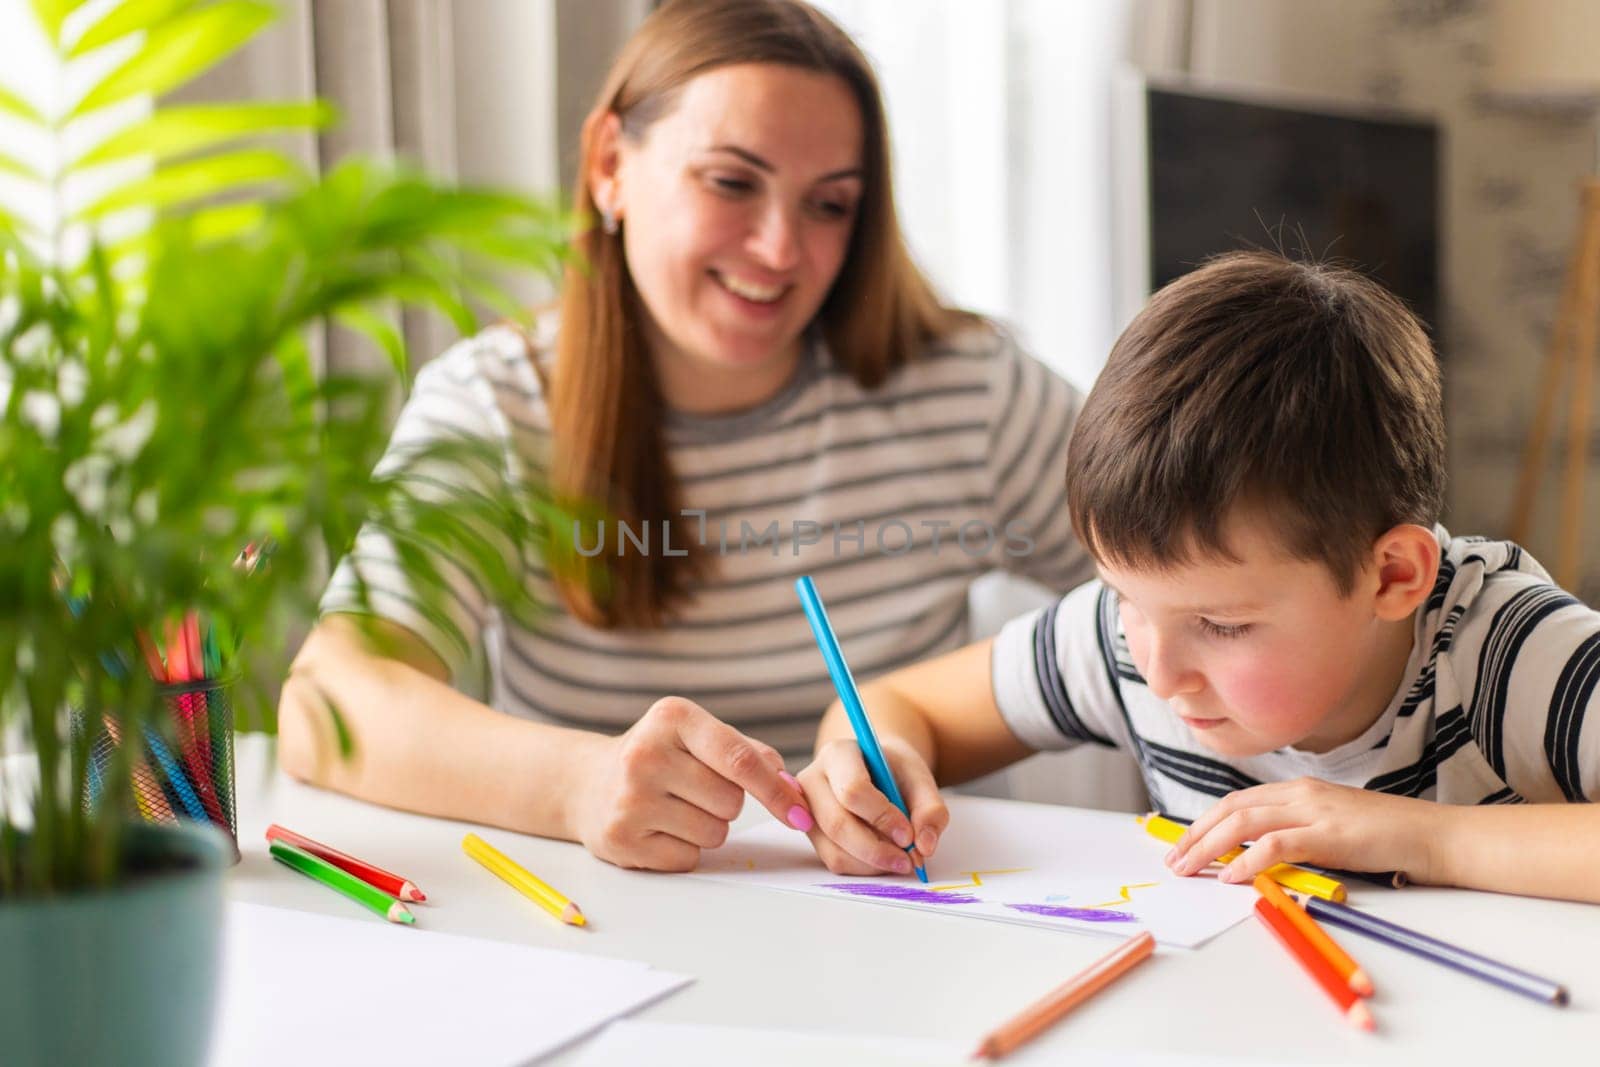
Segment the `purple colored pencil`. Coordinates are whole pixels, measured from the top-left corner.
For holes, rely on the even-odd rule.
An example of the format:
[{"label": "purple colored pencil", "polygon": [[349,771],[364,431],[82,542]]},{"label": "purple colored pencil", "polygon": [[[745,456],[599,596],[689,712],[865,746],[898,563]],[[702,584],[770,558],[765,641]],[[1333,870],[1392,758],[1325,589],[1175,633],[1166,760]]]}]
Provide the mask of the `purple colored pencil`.
[{"label": "purple colored pencil", "polygon": [[1564,1007],[1569,1001],[1568,990],[1558,983],[1496,961],[1341,904],[1308,897],[1304,903],[1308,912],[1317,919],[1339,926],[1531,998]]}]

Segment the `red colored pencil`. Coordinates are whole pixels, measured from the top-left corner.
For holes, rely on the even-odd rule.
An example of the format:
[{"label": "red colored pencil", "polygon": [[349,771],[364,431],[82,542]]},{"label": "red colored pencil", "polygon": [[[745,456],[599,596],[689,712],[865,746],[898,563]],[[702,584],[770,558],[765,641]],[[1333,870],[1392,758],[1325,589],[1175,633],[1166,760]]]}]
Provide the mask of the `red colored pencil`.
[{"label": "red colored pencil", "polygon": [[205,674],[201,636],[197,612],[191,611],[185,614],[183,624],[184,650],[187,656],[188,681],[198,681],[204,679]]},{"label": "red colored pencil", "polygon": [[[202,799],[214,819],[224,828],[228,828],[216,796],[211,764],[210,718],[207,694],[203,689],[179,697],[179,703],[188,720],[186,724],[189,733],[190,759],[198,765],[197,773],[204,787]],[[198,614],[192,610],[186,613],[182,622],[183,652],[186,657],[187,681],[192,682],[203,682],[206,676]]]},{"label": "red colored pencil", "polygon": [[1255,913],[1337,1005],[1349,1023],[1357,1027],[1369,1031],[1375,1028],[1373,1016],[1361,998],[1339,974],[1328,961],[1294,925],[1285,914],[1263,897],[1258,897],[1255,903]]},{"label": "red colored pencil", "polygon": [[[220,827],[227,829],[228,823],[220,805],[208,765],[209,751],[209,727],[204,713],[203,695],[196,693],[182,693],[173,698],[180,754],[188,767],[194,788],[208,816]],[[186,619],[166,622],[164,626],[167,647],[165,681],[168,685],[181,685],[201,679],[192,669],[200,652],[190,644],[190,621],[196,618],[191,612]],[[199,741],[201,735],[208,739],[203,751]],[[201,716],[200,733],[195,722],[197,714]]]},{"label": "red colored pencil", "polygon": [[404,901],[425,902],[426,896],[415,884],[395,874],[296,833],[275,823],[265,831],[268,842],[276,840],[286,842],[314,855],[358,878]]},{"label": "red colored pencil", "polygon": [[1253,883],[1258,892],[1291,922],[1306,939],[1356,993],[1364,997],[1371,997],[1375,990],[1370,978],[1354,959],[1326,932],[1316,922],[1294,898],[1288,894],[1267,874],[1257,874]]}]

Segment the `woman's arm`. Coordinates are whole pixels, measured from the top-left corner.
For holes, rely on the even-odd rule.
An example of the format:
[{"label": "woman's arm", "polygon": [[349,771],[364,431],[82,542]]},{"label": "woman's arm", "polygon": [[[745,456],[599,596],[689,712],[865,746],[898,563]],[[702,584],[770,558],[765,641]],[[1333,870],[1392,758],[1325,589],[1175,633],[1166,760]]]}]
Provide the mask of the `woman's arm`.
[{"label": "woman's arm", "polygon": [[[305,642],[283,687],[279,712],[279,762],[286,772],[300,779],[385,805],[553,837],[574,838],[565,800],[573,794],[577,770],[607,740],[600,735],[531,723],[504,715],[450,688],[444,665],[420,639],[396,623],[334,614],[322,619]],[[355,739],[355,753],[347,759],[340,758],[329,705],[337,708]]]},{"label": "woman's arm", "polygon": [[[281,695],[279,761],[286,772],[298,778],[380,804],[544,836],[580,841],[599,857],[624,866],[692,870],[702,849],[720,846],[748,791],[779,819],[803,830],[812,826],[803,795],[776,751],[739,733],[689,701],[668,697],[656,702],[626,734],[614,737],[530,722],[502,714],[451,689],[443,663],[413,634],[395,624],[334,614],[318,623],[296,659]],[[355,755],[341,760],[329,705],[336,706],[355,739]]]}]

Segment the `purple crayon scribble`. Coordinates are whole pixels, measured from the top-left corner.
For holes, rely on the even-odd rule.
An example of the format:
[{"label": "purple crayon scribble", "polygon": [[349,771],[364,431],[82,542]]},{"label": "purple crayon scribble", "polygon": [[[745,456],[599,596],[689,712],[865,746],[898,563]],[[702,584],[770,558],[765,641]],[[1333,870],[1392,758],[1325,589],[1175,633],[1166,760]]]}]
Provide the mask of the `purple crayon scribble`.
[{"label": "purple crayon scribble", "polygon": [[1111,923],[1132,922],[1138,921],[1135,916],[1125,912],[1094,908],[1081,908],[1065,906],[1036,904],[1005,904],[1008,908],[1031,914],[1091,922]]},{"label": "purple crayon scribble", "polygon": [[897,902],[936,904],[968,904],[981,902],[979,898],[968,894],[949,892],[938,892],[914,886],[877,883],[833,883],[819,884],[821,888],[831,889],[859,897]]}]

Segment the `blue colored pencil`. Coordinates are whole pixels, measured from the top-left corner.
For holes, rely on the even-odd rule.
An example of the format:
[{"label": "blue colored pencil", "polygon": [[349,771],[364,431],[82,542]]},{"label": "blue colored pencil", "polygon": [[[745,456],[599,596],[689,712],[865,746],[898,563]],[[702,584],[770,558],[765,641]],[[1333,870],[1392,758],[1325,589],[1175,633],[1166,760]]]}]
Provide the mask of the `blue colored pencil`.
[{"label": "blue colored pencil", "polygon": [[1344,905],[1309,897],[1305,902],[1306,911],[1319,920],[1342,927],[1536,1000],[1563,1006],[1568,1003],[1568,990],[1558,983],[1493,960]]},{"label": "blue colored pencil", "polygon": [[177,794],[182,805],[194,820],[204,822],[209,820],[204,807],[183,773],[176,760],[155,731],[147,726],[144,730],[146,745],[166,777],[168,783]]},{"label": "blue colored pencil", "polygon": [[[812,579],[809,575],[798,577],[795,584],[805,615],[821,652],[837,693],[845,709],[873,783],[900,811],[910,818],[909,810],[896,784],[878,741]],[[921,883],[929,882],[924,867],[916,864],[915,872]],[[904,849],[908,854],[913,851],[914,845]]]}]

